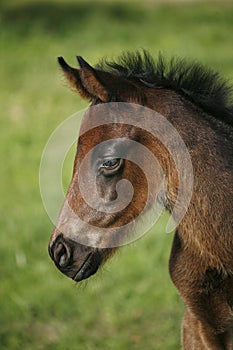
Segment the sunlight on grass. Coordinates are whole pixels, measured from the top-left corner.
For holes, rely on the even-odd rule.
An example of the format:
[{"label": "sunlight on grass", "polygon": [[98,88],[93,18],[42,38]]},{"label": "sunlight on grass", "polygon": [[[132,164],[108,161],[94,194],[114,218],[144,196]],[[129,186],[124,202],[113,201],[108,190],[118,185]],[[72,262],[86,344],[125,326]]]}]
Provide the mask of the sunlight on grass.
[{"label": "sunlight on grass", "polygon": [[[50,134],[64,119],[88,105],[75,94],[68,90],[57,65],[56,56],[64,56],[71,65],[77,65],[75,55],[81,55],[94,65],[103,56],[115,57],[125,50],[145,48],[156,54],[161,51],[169,56],[174,54],[195,59],[219,71],[232,80],[233,76],[233,48],[232,44],[233,22],[233,3],[184,3],[126,2],[52,1],[3,1],[0,6],[1,68],[1,135],[0,139],[1,151],[1,228],[0,244],[2,261],[0,271],[1,282],[0,343],[1,350],[37,349],[76,350],[158,349],[175,350],[180,348],[179,326],[183,312],[183,306],[170,280],[167,269],[172,236],[163,233],[167,217],[163,217],[155,229],[136,242],[120,250],[109,264],[105,265],[99,274],[78,286],[61,274],[53,265],[48,256],[47,246],[52,226],[41,203],[38,181],[38,174],[41,154]],[[63,174],[64,188],[68,186],[72,171],[75,147],[70,150],[64,165]]]}]

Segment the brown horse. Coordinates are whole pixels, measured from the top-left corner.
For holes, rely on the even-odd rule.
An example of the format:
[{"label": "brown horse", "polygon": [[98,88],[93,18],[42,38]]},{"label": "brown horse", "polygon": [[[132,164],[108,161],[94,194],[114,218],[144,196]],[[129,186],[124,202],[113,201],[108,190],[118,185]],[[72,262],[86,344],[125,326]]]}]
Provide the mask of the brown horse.
[{"label": "brown horse", "polygon": [[[153,170],[151,158],[144,155],[140,161],[152,173],[151,188],[155,188],[157,199],[173,214],[182,175],[178,174],[176,163],[168,149],[168,145],[160,141],[163,135],[166,141],[174,139],[171,132],[163,127],[159,137],[147,130],[147,110],[154,111],[165,118],[179,134],[187,148],[192,163],[193,179],[192,195],[182,220],[174,219],[177,223],[169,264],[170,275],[186,307],[186,313],[184,317],[182,337],[183,348],[187,350],[222,349],[233,349],[233,233],[232,227],[233,189],[233,154],[232,150],[233,132],[233,109],[230,99],[231,90],[227,83],[217,74],[195,63],[190,64],[178,59],[172,59],[168,64],[161,56],[155,62],[147,52],[138,53],[132,54],[125,54],[116,62],[101,62],[95,69],[78,56],[80,69],[72,68],[60,56],[59,63],[68,80],[81,96],[93,102],[83,118],[74,165],[73,176],[57,224],[50,241],[49,252],[57,267],[64,273],[78,282],[95,273],[103,262],[112,255],[133,227],[126,225],[143,212],[150,194],[148,180],[139,165],[130,160],[133,154],[140,158],[141,152],[130,146],[127,140],[140,144],[156,157],[159,165]],[[118,194],[117,185],[123,178],[131,183],[134,191],[124,208],[107,211],[101,206],[95,205],[100,197],[106,208],[116,201]],[[129,107],[122,110],[117,106],[111,122],[107,123],[108,116],[117,102],[129,103]],[[84,186],[89,202],[83,199],[79,177],[83,164]],[[164,175],[166,186],[157,186],[158,179],[162,183],[159,168]],[[139,123],[128,123],[130,114],[134,116]],[[185,177],[188,189],[189,180],[187,171]],[[182,156],[180,161],[185,169],[185,161]],[[174,141],[171,149],[179,149]],[[94,241],[88,238],[95,232]],[[122,192],[128,194],[123,183]],[[104,233],[98,241],[98,232]],[[145,128],[141,128],[142,117]],[[126,117],[127,123],[122,122]],[[88,153],[89,158],[84,162]],[[151,202],[148,206],[153,209]]]}]

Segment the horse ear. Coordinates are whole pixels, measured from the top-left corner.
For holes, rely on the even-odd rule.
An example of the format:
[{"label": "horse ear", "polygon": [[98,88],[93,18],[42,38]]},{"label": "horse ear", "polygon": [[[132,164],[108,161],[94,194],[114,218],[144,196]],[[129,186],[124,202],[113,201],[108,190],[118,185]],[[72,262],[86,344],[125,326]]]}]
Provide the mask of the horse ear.
[{"label": "horse ear", "polygon": [[76,90],[78,90],[79,93],[82,97],[90,99],[92,97],[89,93],[85,88],[82,83],[80,76],[80,70],[72,67],[67,64],[63,57],[58,57],[58,61],[67,79],[72,87]]},{"label": "horse ear", "polygon": [[138,87],[131,82],[126,79],[122,77],[117,76],[109,72],[104,71],[94,68],[87,63],[81,56],[77,56],[78,64],[79,62],[80,69],[73,68],[68,65],[62,57],[58,57],[58,61],[71,85],[79,92],[82,97],[90,99],[98,97],[102,102],[108,102],[114,99],[128,100],[130,98],[137,97],[139,94]]},{"label": "horse ear", "polygon": [[103,81],[102,72],[95,69],[86,62],[81,56],[77,56],[77,59],[81,69],[80,70],[80,77],[83,85],[88,92],[94,97],[98,97],[101,101],[106,102],[110,101],[109,100],[110,95],[107,89],[104,85]]},{"label": "horse ear", "polygon": [[99,69],[95,69],[88,64],[82,57],[78,56],[77,55],[77,59],[80,66],[80,75],[83,85],[93,96],[97,97],[104,102],[114,101],[119,100],[128,101],[126,100],[136,101],[139,97],[142,98],[142,94],[140,90],[140,87],[123,77],[118,76],[110,72],[101,70]]},{"label": "horse ear", "polygon": [[63,57],[58,57],[58,61],[65,75],[72,87],[76,89],[82,97],[90,99],[94,97],[97,97],[104,102],[107,102],[109,99],[108,93],[100,81],[94,68],[93,68],[85,61],[79,56],[77,57],[80,67],[80,69],[73,68],[67,64]]}]

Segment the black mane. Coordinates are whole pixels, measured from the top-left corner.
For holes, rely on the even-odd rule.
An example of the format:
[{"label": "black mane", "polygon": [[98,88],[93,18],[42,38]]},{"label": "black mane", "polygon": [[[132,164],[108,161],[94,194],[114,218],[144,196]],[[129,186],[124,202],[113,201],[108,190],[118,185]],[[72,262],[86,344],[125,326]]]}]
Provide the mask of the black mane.
[{"label": "black mane", "polygon": [[149,87],[171,89],[183,95],[211,115],[225,123],[233,126],[233,114],[232,93],[233,87],[223,78],[217,73],[195,62],[191,63],[179,58],[172,58],[168,63],[160,53],[156,61],[147,51],[132,53],[125,53],[119,57],[117,62],[102,61],[98,66],[99,69],[110,71],[120,76],[126,77],[127,79],[142,83]]}]

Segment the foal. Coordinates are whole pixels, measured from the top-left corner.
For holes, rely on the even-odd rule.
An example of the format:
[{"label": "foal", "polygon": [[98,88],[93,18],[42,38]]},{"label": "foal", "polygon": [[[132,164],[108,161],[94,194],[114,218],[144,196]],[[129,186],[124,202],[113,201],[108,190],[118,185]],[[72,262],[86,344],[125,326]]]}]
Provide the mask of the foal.
[{"label": "foal", "polygon": [[[125,124],[115,118],[111,124],[101,125],[101,118],[107,120],[108,110],[107,105],[116,102],[133,103],[137,112],[141,105],[160,114],[176,129],[187,147],[192,162],[193,180],[193,189],[189,205],[182,220],[177,223],[169,264],[170,275],[186,307],[186,311],[183,321],[182,341],[184,350],[233,350],[233,234],[232,230],[233,186],[233,154],[232,150],[233,134],[233,107],[230,101],[230,87],[215,73],[197,64],[188,64],[181,60],[172,60],[168,65],[161,56],[155,62],[147,52],[139,53],[122,55],[118,62],[103,62],[96,68],[92,67],[80,57],[77,58],[81,69],[72,68],[60,56],[59,63],[64,73],[73,88],[83,97],[90,100],[93,106],[104,108],[102,116],[91,108],[85,115],[83,119],[74,166],[73,176],[57,224],[50,241],[49,252],[56,265],[63,273],[77,281],[84,279],[95,273],[103,262],[113,254],[119,242],[119,237],[113,233],[116,228],[127,224],[130,218],[135,218],[145,208],[148,192],[146,180],[140,168],[129,160],[129,152],[133,152],[125,143],[127,138],[144,146],[155,156],[166,178],[166,185],[159,193],[160,201],[172,213],[178,194],[179,181],[174,162],[165,146],[149,132],[136,125]],[[97,155],[98,162],[93,165],[91,160],[85,164],[86,178],[86,192],[92,197],[93,181],[89,181],[89,173],[93,176],[98,194],[103,200],[106,206],[116,200],[117,194],[116,187],[119,180],[126,179],[133,185],[134,191],[131,201],[124,209],[109,213],[92,207],[83,199],[79,184],[79,174],[86,155],[90,152],[92,159],[96,145],[109,140],[116,140],[110,146],[110,151],[103,146]],[[103,229],[112,233],[102,238],[102,246],[85,244],[85,238],[81,244],[79,238],[88,237],[92,234],[90,227],[95,227],[96,234]],[[128,156],[120,156],[116,151],[120,147]],[[86,127],[94,122],[96,126],[90,130]],[[152,181],[155,188],[157,179],[155,175]],[[95,196],[93,202],[97,200]]]}]

